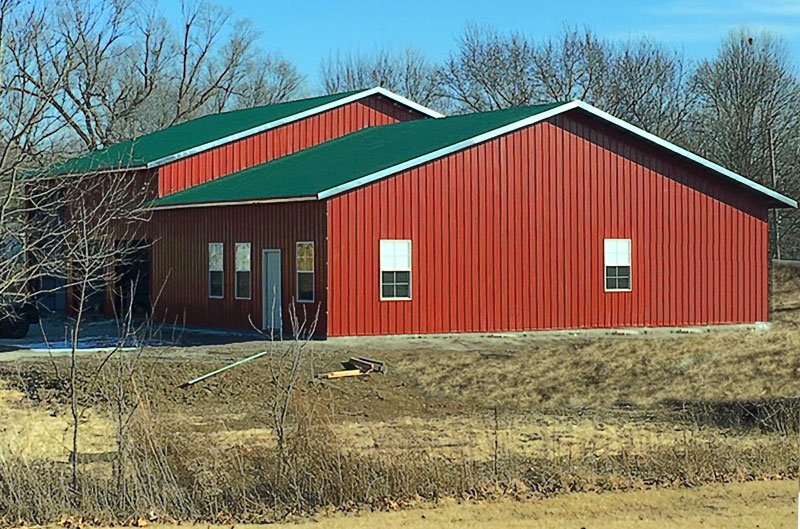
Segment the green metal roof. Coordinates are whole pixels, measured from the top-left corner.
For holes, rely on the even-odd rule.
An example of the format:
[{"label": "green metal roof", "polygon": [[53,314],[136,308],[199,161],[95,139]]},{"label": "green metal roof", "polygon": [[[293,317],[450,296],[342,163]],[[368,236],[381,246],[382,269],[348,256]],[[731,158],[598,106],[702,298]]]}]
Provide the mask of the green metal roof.
[{"label": "green metal roof", "polygon": [[570,102],[524,107],[445,118],[422,120],[369,128],[271,162],[251,168],[152,202],[155,207],[189,207],[200,204],[228,203],[304,198],[322,199],[339,194],[532,124],[564,112],[581,110],[717,173],[767,198],[771,207],[797,207],[796,201],[602,111],[579,100]]},{"label": "green metal roof", "polygon": [[355,95],[365,90],[343,93],[209,115],[192,120],[118,144],[91,153],[83,157],[68,160],[52,168],[50,174],[71,174],[139,167],[143,167],[154,162],[248,131],[262,125],[280,120]]},{"label": "green metal roof", "polygon": [[317,146],[186,190],[151,202],[154,207],[176,206],[220,202],[234,202],[307,197],[321,198],[323,192],[351,183],[358,184],[359,179],[395,168],[418,158],[472,139],[558,107],[562,103],[556,103],[444,118],[413,121],[399,124],[372,127]]}]

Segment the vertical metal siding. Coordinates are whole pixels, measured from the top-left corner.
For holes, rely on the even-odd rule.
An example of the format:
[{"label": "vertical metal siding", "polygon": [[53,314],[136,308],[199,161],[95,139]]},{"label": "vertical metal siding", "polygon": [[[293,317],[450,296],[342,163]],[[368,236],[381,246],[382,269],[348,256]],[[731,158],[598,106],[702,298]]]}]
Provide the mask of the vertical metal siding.
[{"label": "vertical metal siding", "polygon": [[420,113],[397,105],[380,96],[372,96],[363,100],[339,107],[320,114],[245,138],[166,165],[159,170],[159,196],[162,197],[245,169],[319,144],[370,126],[386,125],[426,117]]},{"label": "vertical metal siding", "polygon": [[[159,320],[197,326],[238,329],[252,329],[251,321],[260,328],[262,319],[262,250],[280,248],[282,261],[284,330],[291,333],[288,315],[289,305],[296,296],[296,267],[295,246],[297,241],[315,241],[315,303],[295,303],[299,316],[304,308],[309,319],[320,306],[317,335],[325,336],[327,307],[326,288],[327,279],[326,210],[324,202],[289,203],[198,208],[156,211],[150,227],[153,233],[152,261],[152,283],[155,315]],[[234,245],[238,242],[251,242],[252,295],[250,300],[235,299],[235,280]],[[209,242],[224,242],[225,291],[223,300],[208,298],[208,265],[207,246]]]},{"label": "vertical metal siding", "polygon": [[[711,173],[581,114],[569,114],[460,152],[328,201],[329,292],[329,336],[360,335],[717,324],[767,321],[767,208],[760,199]],[[379,301],[379,239],[412,239],[412,301]],[[603,239],[632,238],[632,292],[604,292]]]}]

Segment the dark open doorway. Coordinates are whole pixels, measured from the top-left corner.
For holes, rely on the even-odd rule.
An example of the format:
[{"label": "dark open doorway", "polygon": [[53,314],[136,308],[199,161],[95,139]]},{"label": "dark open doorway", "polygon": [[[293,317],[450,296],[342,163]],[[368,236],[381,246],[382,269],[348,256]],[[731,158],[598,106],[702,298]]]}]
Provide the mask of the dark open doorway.
[{"label": "dark open doorway", "polygon": [[131,247],[125,258],[123,263],[117,266],[117,282],[115,290],[115,308],[118,315],[124,315],[130,306],[134,315],[149,315],[151,310],[151,253],[149,244],[145,241],[136,241],[128,243]]}]

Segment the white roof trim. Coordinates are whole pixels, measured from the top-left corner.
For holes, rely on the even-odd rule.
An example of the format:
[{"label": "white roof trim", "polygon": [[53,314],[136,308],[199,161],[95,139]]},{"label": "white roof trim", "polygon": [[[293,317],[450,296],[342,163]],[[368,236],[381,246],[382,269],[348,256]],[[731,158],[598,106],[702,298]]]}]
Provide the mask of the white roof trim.
[{"label": "white roof trim", "polygon": [[236,206],[258,204],[283,203],[293,202],[316,201],[318,197],[313,196],[284,198],[241,201],[212,202],[200,203],[180,204],[160,206],[154,206],[146,209],[150,211],[156,211],[180,209],[206,207],[229,206]]},{"label": "white roof trim", "polygon": [[318,193],[317,198],[322,199],[331,197],[425,163],[531,125],[571,110],[578,108],[628,131],[636,135],[693,161],[780,202],[794,208],[798,205],[796,201],[710,161],[615,117],[580,100],[575,100],[546,111],[465,140],[385,169],[342,184]]},{"label": "white roof trim", "polygon": [[150,168],[160,166],[232,142],[296,121],[301,120],[356,101],[375,95],[380,95],[413,109],[430,117],[437,118],[445,117],[444,115],[414,102],[404,97],[394,93],[382,87],[374,87],[340,99],[276,120],[188,149],[150,162],[145,167]]},{"label": "white roof trim", "polygon": [[440,118],[445,117],[445,115],[431,109],[384,88],[379,86],[380,87],[375,87],[366,91],[364,98],[368,95],[381,95],[394,101],[409,107],[432,118]]}]

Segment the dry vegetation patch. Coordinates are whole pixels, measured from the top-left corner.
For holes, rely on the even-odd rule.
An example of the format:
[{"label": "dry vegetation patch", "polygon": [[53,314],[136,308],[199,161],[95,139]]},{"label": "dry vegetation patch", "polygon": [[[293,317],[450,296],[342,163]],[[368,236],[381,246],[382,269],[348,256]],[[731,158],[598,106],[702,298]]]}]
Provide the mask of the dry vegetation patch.
[{"label": "dry vegetation patch", "polygon": [[[63,407],[50,407],[28,400],[22,392],[16,389],[9,389],[8,381],[0,380],[0,461],[11,459],[56,461],[65,462],[69,459],[71,430],[70,422]],[[81,454],[101,454],[116,450],[113,434],[113,423],[96,409],[90,409],[82,416],[82,433],[79,446]]]}]

